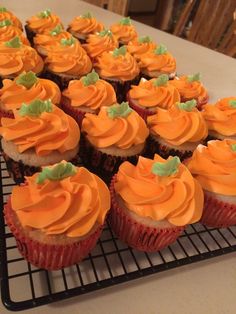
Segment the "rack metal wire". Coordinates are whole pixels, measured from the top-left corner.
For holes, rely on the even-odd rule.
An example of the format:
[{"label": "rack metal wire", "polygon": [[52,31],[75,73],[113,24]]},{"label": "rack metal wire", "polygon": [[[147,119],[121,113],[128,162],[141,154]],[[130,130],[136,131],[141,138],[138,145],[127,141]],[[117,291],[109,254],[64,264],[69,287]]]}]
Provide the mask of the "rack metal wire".
[{"label": "rack metal wire", "polygon": [[[57,271],[48,271],[34,267],[24,260],[18,251],[15,240],[4,222],[4,218],[1,211],[0,218],[0,259],[1,293],[2,301],[6,308],[10,310],[17,311],[24,310],[86,293],[100,289],[173,268],[236,251],[236,226],[224,229],[208,228],[200,224],[196,224],[189,226],[176,242],[167,248],[155,253],[147,253],[139,252],[130,248],[115,237],[109,225],[106,226],[98,243],[94,249],[84,261],[74,266]],[[2,207],[3,207],[14,184],[8,175],[5,164],[1,156],[1,168],[0,175],[2,184],[0,194]]]}]

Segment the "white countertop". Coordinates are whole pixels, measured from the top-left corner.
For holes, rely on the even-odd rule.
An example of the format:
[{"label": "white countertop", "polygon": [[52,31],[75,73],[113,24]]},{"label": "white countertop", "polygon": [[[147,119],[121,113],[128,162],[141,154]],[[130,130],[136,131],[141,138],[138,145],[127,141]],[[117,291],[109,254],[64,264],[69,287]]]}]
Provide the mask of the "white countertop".
[{"label": "white countertop", "polygon": [[[236,253],[234,253],[170,270],[130,282],[63,301],[25,311],[23,313],[42,314],[67,313],[72,314],[76,313],[87,314],[94,313],[98,314],[113,313],[141,314],[145,313],[152,314],[236,314]],[[225,96],[236,96],[236,60],[232,58],[178,38],[134,21],[138,34],[151,36],[156,42],[165,44],[170,52],[176,57],[178,74],[192,74],[198,72],[202,73],[202,79],[210,94],[210,103]],[[5,6],[23,21],[42,10],[50,8],[63,19],[66,25],[72,18],[85,12],[90,11],[107,26],[118,20],[119,16],[115,14],[76,0],[42,0],[38,1],[28,0],[1,0],[1,6]],[[0,303],[0,314],[10,313]]]}]

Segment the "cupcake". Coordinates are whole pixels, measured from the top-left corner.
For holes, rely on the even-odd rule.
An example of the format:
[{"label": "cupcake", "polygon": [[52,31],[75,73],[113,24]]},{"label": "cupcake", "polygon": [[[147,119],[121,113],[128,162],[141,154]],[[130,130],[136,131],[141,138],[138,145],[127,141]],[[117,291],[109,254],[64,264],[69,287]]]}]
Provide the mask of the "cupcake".
[{"label": "cupcake", "polygon": [[179,236],[184,229],[186,225],[197,222],[201,218],[203,205],[203,192],[199,183],[194,179],[189,171],[180,161],[178,157],[170,157],[166,160],[161,158],[159,155],[155,155],[153,159],[148,159],[140,156],[136,167],[128,162],[124,162],[120,167],[117,174],[113,177],[110,188],[111,196],[111,212],[109,218],[110,225],[117,237],[130,246],[138,250],[146,252],[155,252],[173,243]]},{"label": "cupcake", "polygon": [[103,55],[98,56],[96,62],[94,63],[94,67],[100,78],[105,80],[112,84],[115,90],[117,97],[118,103],[126,99],[126,94],[132,84],[138,83],[139,79],[139,68],[137,63],[134,58],[126,50],[126,46],[121,46],[123,47],[117,48],[113,51],[101,53]]},{"label": "cupcake", "polygon": [[50,100],[45,101],[39,100],[33,100],[29,105],[23,104],[19,110],[13,110],[14,115],[14,119],[4,118],[1,119],[2,126],[0,128],[0,134],[2,137],[1,145],[2,143],[3,156],[7,166],[7,170],[17,184],[24,182],[24,176],[31,175],[36,172],[40,171],[41,167],[54,164],[63,160],[77,162],[78,147],[80,136],[80,130],[74,119],[67,115],[60,109],[56,106],[52,104]]},{"label": "cupcake", "polygon": [[16,37],[11,40],[0,44],[0,87],[2,87],[2,79],[13,79],[17,76],[24,71],[28,72],[29,71],[33,71],[36,75],[40,75],[42,73],[44,66],[43,60],[32,47],[22,44],[19,38],[20,37]]},{"label": "cupcake", "polygon": [[135,40],[137,37],[137,33],[134,26],[133,26],[131,22],[130,17],[124,17],[117,23],[113,24],[110,28],[114,36],[117,40],[121,46],[129,43],[129,41]]},{"label": "cupcake", "polygon": [[207,102],[209,98],[208,93],[206,89],[203,85],[200,80],[200,73],[197,73],[197,74],[185,76],[175,77],[175,79],[169,82],[171,84],[177,88],[179,92],[181,97],[181,101],[184,102],[194,99],[197,101],[197,106],[200,111],[202,107],[202,106],[207,103]]},{"label": "cupcake", "polygon": [[99,22],[94,18],[90,12],[88,12],[84,14],[76,17],[71,21],[68,28],[68,32],[70,32],[75,38],[79,39],[81,43],[85,43],[86,40],[90,34],[94,34],[98,32],[100,32],[104,29],[104,25],[100,22]]},{"label": "cupcake", "polygon": [[71,36],[69,39],[61,39],[61,42],[60,46],[54,46],[48,51],[48,55],[45,61],[45,77],[52,80],[57,83],[61,90],[65,89],[68,85],[71,80],[78,79],[87,74],[92,70],[92,64],[90,59],[85,51],[81,46],[77,39]]},{"label": "cupcake", "polygon": [[192,157],[187,161],[186,165],[192,174],[198,181],[202,187],[204,192],[204,207],[201,222],[205,225],[218,228],[231,226],[236,224],[236,141],[234,140],[227,139],[222,141],[216,140],[208,141],[207,146],[199,145],[194,152]]},{"label": "cupcake", "polygon": [[26,181],[24,185],[14,187],[10,198],[5,206],[4,213],[6,221],[15,238],[19,251],[26,260],[37,267],[49,270],[55,270],[70,266],[79,262],[88,255],[95,245],[102,231],[106,215],[110,207],[110,198],[109,191],[105,184],[100,178],[93,174],[83,167],[76,167],[68,162],[61,162],[61,163],[45,168],[40,172],[26,178]]},{"label": "cupcake", "polygon": [[101,32],[93,34],[88,35],[88,37],[85,44],[83,44],[83,48],[84,48],[91,59],[91,60],[95,60],[98,56],[107,51],[111,51],[118,47],[118,43],[117,41],[112,34],[110,30],[105,29],[101,31]]},{"label": "cupcake", "polygon": [[61,107],[65,112],[73,117],[78,123],[81,127],[82,120],[86,112],[97,114],[102,106],[110,106],[116,103],[116,95],[112,85],[105,81],[100,79],[98,75],[95,71],[93,71],[79,80],[70,81],[68,88],[62,92],[63,98],[62,97]]},{"label": "cupcake", "polygon": [[227,97],[217,101],[215,105],[208,104],[204,105],[202,113],[205,120],[208,126],[209,132],[209,139],[217,139],[221,140],[231,138],[236,139],[236,97]]},{"label": "cupcake", "polygon": [[107,107],[102,107],[98,114],[98,115],[86,113],[82,123],[81,131],[82,133],[82,142],[80,152],[81,157],[83,162],[86,167],[101,177],[107,182],[109,182],[113,174],[117,172],[119,166],[123,161],[128,160],[133,163],[136,163],[139,155],[145,152],[146,139],[149,133],[148,129],[144,121],[136,112],[129,108],[128,103],[122,103]]},{"label": "cupcake", "polygon": [[9,11],[4,7],[0,7],[0,22],[4,21],[5,20],[10,20],[14,26],[22,30],[23,28],[22,29],[22,24],[18,18],[12,13]]},{"label": "cupcake", "polygon": [[26,21],[25,30],[28,38],[32,45],[33,45],[33,39],[36,34],[40,33],[44,33],[45,31],[49,31],[53,29],[58,25],[61,25],[63,28],[60,18],[56,15],[52,13],[50,9],[47,9],[43,11],[32,17]]},{"label": "cupcake", "polygon": [[136,61],[140,61],[141,56],[156,49],[157,45],[153,42],[149,36],[140,36],[142,37],[136,38],[128,42],[127,47],[127,51],[132,55],[133,55],[136,60]]},{"label": "cupcake", "polygon": [[144,78],[141,79],[138,85],[132,85],[126,96],[130,106],[142,116],[146,120],[149,115],[155,114],[158,108],[168,109],[175,103],[180,101],[180,96],[178,90],[169,83],[169,79],[167,75],[163,74],[159,78],[155,78],[150,80],[147,80]]},{"label": "cupcake", "polygon": [[60,24],[51,30],[47,30],[43,33],[37,34],[36,35],[33,40],[34,44],[34,47],[37,51],[42,57],[47,57],[48,53],[48,51],[56,49],[53,47],[57,46],[57,47],[61,45],[61,39],[68,40],[71,38],[71,34],[68,32],[63,30],[62,26]]},{"label": "cupcake", "polygon": [[163,74],[167,74],[171,80],[175,77],[176,67],[176,61],[174,57],[168,52],[166,47],[162,44],[153,50],[141,55],[139,63],[138,63],[140,68],[141,74],[148,79],[158,77]]},{"label": "cupcake", "polygon": [[3,86],[0,90],[0,118],[5,117],[14,118],[13,110],[20,109],[22,103],[28,104],[34,100],[39,99],[44,101],[50,99],[53,104],[60,105],[61,93],[57,85],[53,82],[45,79],[39,78],[31,71],[29,72],[24,72],[17,77],[13,80],[7,79],[3,80]]},{"label": "cupcake", "polygon": [[169,156],[177,156],[182,160],[183,160],[191,156],[195,148],[201,143],[203,143],[208,134],[208,131],[206,123],[200,111],[196,107],[196,101],[192,100],[185,103],[178,103],[167,110],[159,108],[155,115],[149,116],[147,119],[147,124],[150,130],[150,142],[148,146],[152,157],[154,153],[160,154],[163,158],[167,158]]},{"label": "cupcake", "polygon": [[15,26],[14,26],[12,21],[8,19],[6,19],[1,21],[0,22],[0,42],[4,42],[9,41],[15,37],[18,36],[21,42],[25,45],[30,45],[29,41],[28,40],[23,34],[22,30],[19,28]]}]

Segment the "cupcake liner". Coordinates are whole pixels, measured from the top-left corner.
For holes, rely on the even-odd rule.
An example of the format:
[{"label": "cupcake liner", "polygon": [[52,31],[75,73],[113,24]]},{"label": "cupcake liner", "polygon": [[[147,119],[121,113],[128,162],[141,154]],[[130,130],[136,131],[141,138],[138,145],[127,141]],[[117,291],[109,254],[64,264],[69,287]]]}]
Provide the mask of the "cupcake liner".
[{"label": "cupcake liner", "polygon": [[160,76],[164,74],[167,74],[169,76],[169,80],[173,80],[177,75],[176,72],[174,72],[169,74],[167,73],[160,73],[158,76],[154,77],[148,75],[144,73],[141,73],[141,77],[146,79],[149,80],[154,78],[158,78]]},{"label": "cupcake liner", "polygon": [[116,197],[114,189],[114,185],[116,176],[114,176],[111,183],[110,187],[111,199],[111,209],[110,214],[108,217],[111,227],[117,237],[131,247],[141,251],[148,252],[155,252],[160,250],[167,246],[176,241],[176,240],[185,228],[185,226],[181,227],[161,228],[157,228],[146,226],[136,221],[127,214],[125,212],[119,205],[116,200]]},{"label": "cupcake liner", "polygon": [[177,150],[166,145],[161,144],[153,138],[154,137],[149,136],[147,142],[148,142],[147,149],[147,156],[152,159],[154,155],[154,154],[158,154],[162,157],[166,159],[170,156],[178,156],[180,159],[182,161],[192,156],[193,152],[191,151],[183,150],[179,149]]},{"label": "cupcake liner", "polygon": [[126,100],[129,102],[129,106],[134,110],[146,121],[148,116],[156,114],[156,112],[153,112],[147,109],[143,108],[141,108],[133,103],[131,98],[129,96],[129,91],[126,96]]},{"label": "cupcake liner", "polygon": [[54,73],[51,72],[46,69],[45,69],[44,73],[40,76],[43,78],[48,79],[55,82],[57,84],[61,91],[62,91],[68,87],[70,81],[73,80],[78,79],[78,76],[72,77],[63,77]]},{"label": "cupcake liner", "polygon": [[78,124],[81,129],[82,123],[82,121],[84,117],[86,112],[79,110],[79,108],[75,108],[69,104],[64,101],[63,102],[63,97],[61,102],[60,107],[63,111],[69,115],[74,118],[74,119]]},{"label": "cupcake liner", "polygon": [[204,193],[204,203],[203,214],[201,219],[200,222],[205,225],[211,227],[221,228],[225,228],[234,225],[236,225],[236,205],[228,203],[223,202],[216,199],[215,198]]},{"label": "cupcake liner", "polygon": [[[15,182],[15,183],[19,185],[25,181],[25,176],[31,176],[37,172],[41,172],[41,167],[30,166],[25,164],[20,160],[19,161],[15,161],[11,158],[10,158],[3,150],[2,155],[5,161],[7,170],[10,176]],[[80,156],[74,156],[76,157],[69,161],[75,165],[79,165],[81,163],[79,157]]]},{"label": "cupcake liner", "polygon": [[5,117],[6,118],[10,118],[14,119],[14,115],[12,111],[7,111],[1,108],[0,109],[0,127],[1,125],[1,118]]},{"label": "cupcake liner", "polygon": [[79,262],[84,259],[95,246],[97,241],[102,233],[103,225],[99,226],[94,232],[86,238],[78,242],[69,244],[61,245],[49,244],[41,243],[37,241],[26,236],[16,223],[16,217],[11,207],[10,200],[9,200],[4,209],[4,213],[6,222],[14,236],[16,240],[17,246],[19,251],[24,258],[33,265],[37,267],[49,270],[56,270],[68,267]]},{"label": "cupcake liner", "polygon": [[125,161],[128,161],[135,165],[137,163],[139,155],[143,154],[145,152],[145,148],[142,153],[138,155],[129,156],[125,157],[109,155],[98,150],[94,147],[87,141],[83,135],[81,137],[80,144],[81,144],[79,153],[83,164],[91,171],[99,176],[108,184],[109,184],[112,177],[118,170],[119,166]]},{"label": "cupcake liner", "polygon": [[34,47],[34,43],[33,38],[35,37],[36,33],[31,30],[28,25],[25,25],[25,29],[26,35],[32,47]]}]

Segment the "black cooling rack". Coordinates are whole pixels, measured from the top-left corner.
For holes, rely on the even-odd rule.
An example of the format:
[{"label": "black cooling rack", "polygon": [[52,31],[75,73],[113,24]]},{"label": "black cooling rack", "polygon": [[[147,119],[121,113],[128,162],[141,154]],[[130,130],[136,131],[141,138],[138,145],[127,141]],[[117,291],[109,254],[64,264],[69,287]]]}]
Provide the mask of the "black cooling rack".
[{"label": "black cooling rack", "polygon": [[[102,236],[97,245],[91,253],[84,261],[77,265],[58,271],[51,272],[36,268],[28,263],[22,258],[17,249],[15,240],[4,222],[3,214],[0,214],[0,255],[1,295],[3,304],[10,310],[17,311],[23,310],[79,295],[138,278],[180,266],[236,251],[236,226],[230,228],[224,229],[207,228],[199,224],[189,226],[180,238],[173,244],[167,248],[155,253],[148,254],[136,251],[128,247],[117,239],[108,225],[104,229]],[[14,183],[9,177],[6,170],[5,164],[1,157],[1,171],[0,171],[2,186],[1,193],[1,205],[5,203]]]}]

